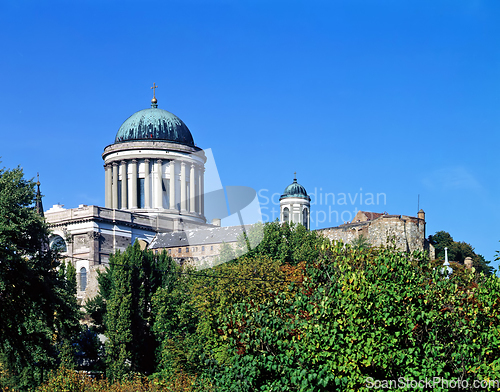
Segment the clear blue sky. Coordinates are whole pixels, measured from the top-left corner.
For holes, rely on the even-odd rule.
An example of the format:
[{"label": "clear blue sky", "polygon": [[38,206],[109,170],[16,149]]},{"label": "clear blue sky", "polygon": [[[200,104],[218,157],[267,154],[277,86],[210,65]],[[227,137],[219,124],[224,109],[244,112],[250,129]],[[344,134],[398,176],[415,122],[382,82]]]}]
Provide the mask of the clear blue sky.
[{"label": "clear blue sky", "polygon": [[[500,247],[499,169],[500,87],[500,2],[496,1],[226,1],[1,1],[0,5],[0,121],[2,165],[9,167],[22,166],[28,178],[40,171],[45,209],[59,202],[70,208],[83,204],[104,205],[104,174],[101,155],[105,146],[112,143],[120,124],[134,112],[149,106],[152,82],[158,83],[158,105],[180,117],[189,127],[198,146],[212,149],[223,185],[245,185],[260,191],[263,211],[269,217],[272,205],[265,198],[284,190],[297,170],[299,182],[317,197],[312,213],[314,227],[336,226],[355,209],[411,215],[417,214],[417,197],[426,213],[428,235],[445,229],[458,241],[466,241],[490,261]],[[386,195],[376,205],[368,204],[369,193]],[[331,193],[328,204],[318,202],[326,193]]]}]

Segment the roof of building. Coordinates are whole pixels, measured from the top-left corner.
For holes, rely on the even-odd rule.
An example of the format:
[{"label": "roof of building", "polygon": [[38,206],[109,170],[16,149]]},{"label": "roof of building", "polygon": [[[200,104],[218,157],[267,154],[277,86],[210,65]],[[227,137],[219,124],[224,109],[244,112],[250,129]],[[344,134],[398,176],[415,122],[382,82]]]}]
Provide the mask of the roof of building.
[{"label": "roof of building", "polygon": [[310,200],[310,198],[307,194],[306,189],[301,185],[297,183],[297,179],[295,177],[293,183],[287,186],[284,191],[280,198],[280,200],[284,198],[294,197],[303,198]]},{"label": "roof of building", "polygon": [[[361,211],[357,212],[360,213],[364,214],[368,221],[369,220],[374,220],[380,217],[380,216],[387,215],[387,213],[386,212],[382,213],[371,212],[367,211]],[[353,222],[351,223],[354,223],[354,219]]]},{"label": "roof of building", "polygon": [[246,225],[242,226],[216,227],[164,233],[158,233],[149,246],[149,249],[156,249],[189,246],[194,246],[212,244],[236,242],[241,235],[252,227],[252,225]]},{"label": "roof of building", "polygon": [[121,126],[118,131],[115,139],[115,143],[139,140],[160,140],[194,146],[194,141],[191,133],[188,128],[180,118],[165,110],[159,109],[155,99],[152,103],[151,108],[138,111],[129,117]]}]

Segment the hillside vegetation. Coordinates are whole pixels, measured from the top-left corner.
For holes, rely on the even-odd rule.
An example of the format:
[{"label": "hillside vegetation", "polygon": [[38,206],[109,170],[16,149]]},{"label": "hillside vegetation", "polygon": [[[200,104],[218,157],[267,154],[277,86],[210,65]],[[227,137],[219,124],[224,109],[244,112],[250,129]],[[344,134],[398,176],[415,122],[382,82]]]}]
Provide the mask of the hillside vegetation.
[{"label": "hillside vegetation", "polygon": [[[187,266],[181,267],[165,253],[159,254],[141,250],[138,243],[111,257],[108,268],[99,277],[100,295],[87,303],[85,320],[92,322],[90,328],[78,322],[82,317],[76,305],[75,269],[47,247],[48,229],[33,208],[34,184],[23,179],[21,169],[0,170],[0,389],[8,391],[364,391],[383,388],[386,380],[398,380],[400,389],[412,390],[418,381],[461,380],[470,384],[500,380],[500,279],[495,275],[457,267],[451,275],[443,272],[442,261],[431,262],[425,253],[404,253],[392,247],[379,248],[330,242],[303,227],[275,222],[264,224],[264,240],[250,252],[210,269],[197,271]],[[423,385],[426,390],[449,390],[441,384]],[[240,245],[251,243],[254,233],[250,232]],[[104,334],[106,342],[103,346],[97,334]],[[477,390],[499,389],[488,386]]]}]

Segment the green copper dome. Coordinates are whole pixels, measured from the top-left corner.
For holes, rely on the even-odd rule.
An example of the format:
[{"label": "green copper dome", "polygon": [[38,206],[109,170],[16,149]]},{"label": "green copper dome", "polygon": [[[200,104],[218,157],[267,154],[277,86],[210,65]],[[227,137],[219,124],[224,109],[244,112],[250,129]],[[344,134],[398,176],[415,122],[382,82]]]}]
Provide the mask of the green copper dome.
[{"label": "green copper dome", "polygon": [[191,133],[183,121],[173,114],[165,110],[157,108],[156,102],[151,102],[153,103],[151,108],[139,111],[130,116],[121,126],[118,131],[115,139],[115,143],[142,140],[159,140],[172,142],[192,146],[194,146],[194,141]]},{"label": "green copper dome", "polygon": [[283,194],[281,195],[280,200],[284,198],[293,197],[304,198],[310,200],[310,198],[307,194],[307,193],[305,189],[302,185],[298,184],[296,178],[295,178],[293,182],[293,183],[286,187]]}]

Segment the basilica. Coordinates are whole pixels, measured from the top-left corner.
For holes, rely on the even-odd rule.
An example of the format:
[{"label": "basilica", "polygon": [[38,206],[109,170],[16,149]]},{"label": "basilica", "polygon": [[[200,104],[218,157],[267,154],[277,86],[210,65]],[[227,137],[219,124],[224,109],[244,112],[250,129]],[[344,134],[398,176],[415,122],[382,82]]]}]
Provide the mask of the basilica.
[{"label": "basilica", "polygon": [[119,128],[114,143],[104,148],[103,154],[105,183],[105,207],[82,205],[68,210],[57,204],[43,213],[52,231],[50,243],[53,247],[57,246],[65,258],[71,259],[77,270],[77,297],[83,301],[96,295],[98,289],[96,275],[108,263],[110,255],[118,250],[123,251],[137,240],[146,248],[158,233],[174,232],[211,227],[204,215],[204,177],[206,157],[203,151],[195,145],[191,132],[181,119],[168,111],[158,108],[158,103],[154,94],[150,107],[132,114]]},{"label": "basilica", "polygon": [[[77,271],[77,296],[81,304],[98,293],[97,271],[104,269],[109,262],[109,256],[117,251],[123,251],[137,240],[143,248],[149,248],[155,252],[166,251],[179,262],[190,261],[197,265],[210,265],[219,254],[223,243],[236,244],[238,236],[249,229],[248,225],[222,227],[220,218],[208,223],[205,214],[205,166],[207,159],[204,151],[195,144],[193,136],[184,122],[173,114],[158,107],[158,102],[154,93],[150,107],[134,113],[119,127],[114,143],[104,148],[105,206],[83,205],[69,210],[58,204],[43,213],[51,229],[50,246],[58,248],[64,258],[71,260]],[[371,221],[363,214],[349,225],[319,230],[321,234],[334,240],[349,242],[362,234],[371,238],[377,245],[382,244],[387,236],[385,231],[390,223],[391,235],[398,238],[398,246],[403,250],[410,250],[408,243],[413,248],[425,249],[425,221],[423,211],[418,217],[392,216],[378,216]],[[292,183],[286,187],[280,198],[280,221],[301,224],[310,229],[311,199],[295,177]]]}]

